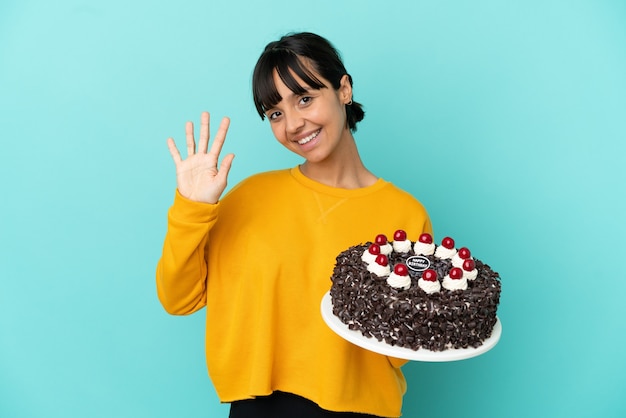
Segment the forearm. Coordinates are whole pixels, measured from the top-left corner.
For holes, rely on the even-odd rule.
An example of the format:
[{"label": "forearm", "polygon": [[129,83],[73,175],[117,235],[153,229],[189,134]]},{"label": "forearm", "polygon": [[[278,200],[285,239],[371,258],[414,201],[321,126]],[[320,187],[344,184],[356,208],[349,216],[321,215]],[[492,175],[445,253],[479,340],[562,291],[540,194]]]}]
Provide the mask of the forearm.
[{"label": "forearm", "polygon": [[162,305],[167,312],[178,315],[190,314],[204,307],[206,303],[206,288],[207,272],[206,249],[209,232],[217,218],[217,205],[203,204],[187,200],[177,193],[174,203],[168,213],[168,228],[164,242],[162,255],[157,265],[156,276],[157,294]]}]

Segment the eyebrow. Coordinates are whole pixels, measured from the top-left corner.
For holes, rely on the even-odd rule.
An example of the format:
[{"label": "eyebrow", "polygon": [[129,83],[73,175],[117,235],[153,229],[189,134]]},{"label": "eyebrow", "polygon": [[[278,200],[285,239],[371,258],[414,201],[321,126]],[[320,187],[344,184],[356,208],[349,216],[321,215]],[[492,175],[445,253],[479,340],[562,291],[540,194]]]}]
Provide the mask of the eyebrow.
[{"label": "eyebrow", "polygon": [[311,91],[316,89],[314,89],[309,86],[305,87],[302,86],[302,87],[304,91],[301,92],[297,92],[291,91],[288,97],[294,97],[301,96],[305,94],[310,94]]},{"label": "eyebrow", "polygon": [[291,90],[287,97],[280,96],[281,100],[273,105],[265,111],[266,115],[272,112],[280,102],[294,98],[296,98],[303,95],[310,94],[314,90],[319,90],[314,88],[307,85],[305,86],[307,87],[301,86],[304,91],[300,92],[295,92]]}]

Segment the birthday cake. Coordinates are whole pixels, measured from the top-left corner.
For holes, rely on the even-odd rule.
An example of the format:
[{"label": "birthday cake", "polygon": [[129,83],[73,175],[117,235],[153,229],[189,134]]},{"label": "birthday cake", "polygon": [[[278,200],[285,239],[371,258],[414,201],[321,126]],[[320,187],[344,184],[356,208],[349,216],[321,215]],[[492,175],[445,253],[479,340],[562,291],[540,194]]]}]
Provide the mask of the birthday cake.
[{"label": "birthday cake", "polygon": [[416,242],[408,240],[405,230],[397,230],[391,242],[381,233],[371,242],[353,246],[338,254],[331,279],[332,283],[330,291],[333,314],[350,329],[360,331],[365,337],[372,337],[391,345],[415,350],[422,349],[437,351],[481,346],[486,339],[490,337],[497,320],[496,314],[501,292],[500,277],[489,266],[473,256],[467,247],[455,248],[455,240],[447,236],[437,246],[429,233],[422,234]]}]

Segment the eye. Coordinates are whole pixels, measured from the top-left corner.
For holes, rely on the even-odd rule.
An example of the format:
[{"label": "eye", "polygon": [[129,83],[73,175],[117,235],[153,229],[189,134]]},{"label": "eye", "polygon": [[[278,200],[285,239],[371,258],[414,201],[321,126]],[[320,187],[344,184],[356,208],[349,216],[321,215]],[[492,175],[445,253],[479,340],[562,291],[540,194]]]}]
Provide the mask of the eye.
[{"label": "eye", "polygon": [[299,100],[300,105],[306,105],[310,103],[313,99],[311,96],[304,96]]},{"label": "eye", "polygon": [[273,111],[275,112],[269,112],[267,116],[270,121],[275,120],[282,114],[278,111]]}]

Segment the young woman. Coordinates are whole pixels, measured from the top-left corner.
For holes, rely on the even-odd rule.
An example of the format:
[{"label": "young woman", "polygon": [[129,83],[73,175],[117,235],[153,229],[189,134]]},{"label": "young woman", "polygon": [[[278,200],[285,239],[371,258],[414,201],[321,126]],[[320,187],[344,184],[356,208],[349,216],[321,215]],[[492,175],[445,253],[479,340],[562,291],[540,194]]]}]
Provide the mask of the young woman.
[{"label": "young woman", "polygon": [[297,33],[268,44],[258,61],[253,74],[253,97],[261,119],[267,118],[277,140],[289,150],[303,157],[303,163],[295,167],[252,175],[222,196],[234,155],[226,155],[218,162],[230,121],[225,117],[209,147],[209,113],[202,113],[199,141],[196,145],[192,122],[186,124],[187,158],[182,158],[172,138],[167,141],[177,171],[177,191],[168,215],[168,228],[156,276],[159,300],[170,314],[191,314],[206,306],[206,354],[209,373],[221,401],[231,403],[231,417],[254,417],[399,416],[406,384],[400,368],[404,361],[369,352],[341,339],[326,326],[320,314],[320,301],[329,288],[336,254],[352,245],[365,242],[382,233],[392,236],[396,229],[405,229],[414,240],[423,232],[433,232],[425,208],[410,195],[370,172],[361,161],[353,134],[364,115],[361,105],[353,100],[353,84],[335,48],[325,39],[312,33]]}]

